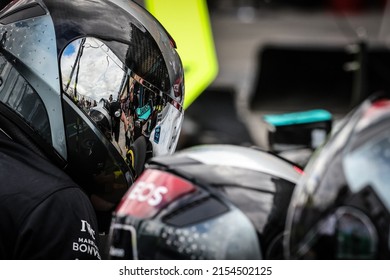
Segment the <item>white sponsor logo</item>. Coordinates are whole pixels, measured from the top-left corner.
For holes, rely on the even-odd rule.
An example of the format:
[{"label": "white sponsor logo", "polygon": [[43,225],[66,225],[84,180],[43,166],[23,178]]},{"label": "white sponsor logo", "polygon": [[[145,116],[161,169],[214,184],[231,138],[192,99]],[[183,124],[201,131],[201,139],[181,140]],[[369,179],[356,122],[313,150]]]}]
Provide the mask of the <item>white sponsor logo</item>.
[{"label": "white sponsor logo", "polygon": [[87,221],[83,220],[81,220],[81,228],[80,232],[87,232],[92,238],[92,239],[81,237],[78,238],[77,242],[73,242],[73,246],[72,247],[73,251],[78,252],[85,253],[93,256],[99,259],[101,259],[99,252],[99,250],[95,243],[95,232],[91,226]]},{"label": "white sponsor logo", "polygon": [[90,224],[86,221],[85,220],[81,220],[81,232],[88,232],[95,241],[95,232],[92,228]]},{"label": "white sponsor logo", "polygon": [[162,201],[163,197],[164,194],[168,193],[168,191],[167,187],[163,186],[157,186],[152,183],[141,182],[137,182],[134,186],[128,197],[129,199],[134,200],[141,202],[146,202],[151,206],[156,206]]},{"label": "white sponsor logo", "polygon": [[99,259],[101,259],[98,248],[92,240],[88,240],[86,243],[82,243],[87,240],[81,238],[80,240],[79,238],[79,242],[73,242],[73,251],[77,251],[91,255]]}]

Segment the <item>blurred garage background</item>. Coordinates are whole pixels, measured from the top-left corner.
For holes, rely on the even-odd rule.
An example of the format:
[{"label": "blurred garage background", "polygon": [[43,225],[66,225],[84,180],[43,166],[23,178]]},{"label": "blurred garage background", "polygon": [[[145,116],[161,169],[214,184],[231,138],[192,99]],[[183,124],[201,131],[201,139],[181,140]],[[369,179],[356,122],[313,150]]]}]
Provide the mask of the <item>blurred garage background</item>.
[{"label": "blurred garage background", "polygon": [[[373,91],[390,91],[390,61],[389,48],[390,20],[385,16],[387,8],[387,0],[207,0],[207,5],[218,64],[218,72],[215,78],[195,101],[186,109],[183,129],[178,149],[198,144],[221,143],[250,146],[255,145],[269,150],[268,127],[264,121],[264,115],[297,112],[316,109],[324,109],[330,112],[336,120],[345,114]],[[172,15],[177,12],[172,6]]]}]

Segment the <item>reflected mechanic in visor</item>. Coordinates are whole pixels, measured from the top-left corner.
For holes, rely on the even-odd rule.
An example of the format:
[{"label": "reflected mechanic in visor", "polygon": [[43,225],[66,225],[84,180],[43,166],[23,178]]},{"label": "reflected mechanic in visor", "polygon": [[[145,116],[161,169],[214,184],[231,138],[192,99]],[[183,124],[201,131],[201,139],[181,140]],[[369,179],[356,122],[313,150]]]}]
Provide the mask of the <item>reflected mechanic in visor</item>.
[{"label": "reflected mechanic in visor", "polygon": [[48,164],[52,163],[61,169],[76,183],[80,186],[92,203],[98,219],[98,228],[92,221],[89,228],[97,234],[108,230],[112,212],[133,181],[141,171],[146,160],[151,156],[169,154],[175,150],[183,119],[184,83],[183,68],[172,38],[157,20],[138,4],[131,1],[109,0],[94,1],[88,0],[62,1],[50,0],[22,0],[10,2],[0,13],[0,120],[1,133],[45,158]]},{"label": "reflected mechanic in visor", "polygon": [[364,102],[346,117],[321,150],[317,151],[309,163],[301,180],[296,187],[289,207],[284,245],[287,258],[294,259],[390,259],[389,231],[390,213],[390,100],[387,96],[373,96]]}]

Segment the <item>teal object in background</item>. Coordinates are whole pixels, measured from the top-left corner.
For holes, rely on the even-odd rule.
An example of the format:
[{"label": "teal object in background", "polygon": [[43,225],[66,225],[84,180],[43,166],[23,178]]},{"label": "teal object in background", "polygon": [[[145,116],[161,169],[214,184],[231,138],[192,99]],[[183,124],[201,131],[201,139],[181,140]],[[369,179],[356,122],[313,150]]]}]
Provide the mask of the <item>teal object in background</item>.
[{"label": "teal object in background", "polygon": [[321,109],[312,110],[299,112],[281,114],[265,115],[263,117],[264,121],[276,127],[279,126],[284,126],[298,124],[305,124],[317,122],[328,121],[332,121],[332,114],[325,110]]},{"label": "teal object in background", "polygon": [[147,120],[151,114],[152,110],[151,106],[148,104],[142,107],[137,108],[136,111],[137,117],[142,120]]}]

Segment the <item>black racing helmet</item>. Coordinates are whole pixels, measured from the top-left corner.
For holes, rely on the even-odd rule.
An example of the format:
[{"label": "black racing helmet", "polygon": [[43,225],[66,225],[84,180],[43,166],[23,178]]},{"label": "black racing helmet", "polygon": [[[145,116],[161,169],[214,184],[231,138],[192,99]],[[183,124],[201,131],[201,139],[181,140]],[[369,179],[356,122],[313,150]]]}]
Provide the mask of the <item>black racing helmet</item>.
[{"label": "black racing helmet", "polygon": [[289,208],[284,245],[286,257],[290,259],[390,259],[390,253],[389,233],[390,217],[390,98],[375,96],[365,101],[345,118],[339,125],[338,129],[332,134],[326,144],[314,154],[294,192]]},{"label": "black racing helmet", "polygon": [[[132,1],[108,0],[74,0],[70,1],[48,0],[15,0],[0,11],[0,112],[3,127],[16,127],[31,139],[38,149],[65,169],[76,182],[80,184],[90,197],[97,212],[107,217],[108,223],[100,223],[101,231],[108,228],[111,213],[134,180],[135,174],[134,162],[140,154],[144,159],[147,147],[151,156],[172,153],[175,149],[183,117],[184,82],[182,63],[175,49],[174,41],[158,21],[139,5]],[[119,118],[106,116],[100,101],[109,102],[110,94],[120,105]],[[138,140],[146,143],[141,151],[132,147]],[[8,132],[15,139],[21,139],[9,128]],[[132,97],[143,101],[138,103],[131,101]],[[132,158],[126,157],[130,150]]]},{"label": "black racing helmet", "polygon": [[272,154],[252,148],[229,145],[203,145],[182,150],[170,156],[154,157],[149,161],[145,170],[129,190],[116,210],[114,215],[109,237],[109,255],[111,259],[277,259],[283,258],[282,239],[288,205],[295,185],[301,175],[301,170],[296,166]]}]

